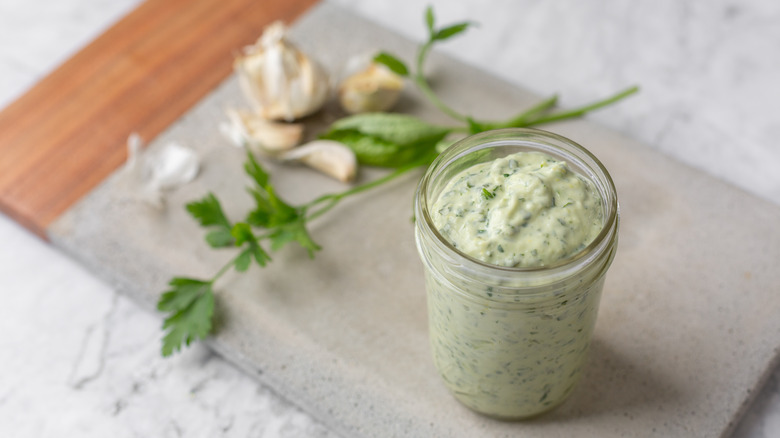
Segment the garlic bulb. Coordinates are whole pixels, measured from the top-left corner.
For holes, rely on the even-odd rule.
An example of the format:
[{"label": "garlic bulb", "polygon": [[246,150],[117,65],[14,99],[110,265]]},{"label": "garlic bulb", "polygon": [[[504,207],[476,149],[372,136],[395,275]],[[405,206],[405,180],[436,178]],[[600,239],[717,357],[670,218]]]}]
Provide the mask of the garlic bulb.
[{"label": "garlic bulb", "polygon": [[229,118],[229,124],[221,124],[220,128],[225,136],[232,141],[235,145],[240,147],[245,145],[248,149],[257,154],[268,155],[276,155],[297,145],[301,140],[304,128],[303,124],[277,122],[267,120],[246,111],[226,110]]},{"label": "garlic bulb", "polygon": [[255,44],[244,49],[244,53],[235,60],[234,69],[238,76],[240,86],[259,116],[266,119],[291,121],[313,113],[323,106],[329,91],[329,84],[327,75],[322,67],[315,61],[299,50],[286,39],[286,26],[281,22],[277,21],[268,26]]},{"label": "garlic bulb", "polygon": [[281,159],[287,161],[296,161],[301,162],[326,174],[340,181],[345,182],[353,181],[356,175],[357,165],[357,161],[354,153],[350,148],[343,144],[335,141],[327,140],[315,140],[287,152],[280,156]]},{"label": "garlic bulb", "polygon": [[342,108],[349,113],[375,112],[388,111],[397,101],[404,85],[403,78],[390,70],[386,66],[372,62],[367,68],[346,78],[340,85],[339,96]]}]

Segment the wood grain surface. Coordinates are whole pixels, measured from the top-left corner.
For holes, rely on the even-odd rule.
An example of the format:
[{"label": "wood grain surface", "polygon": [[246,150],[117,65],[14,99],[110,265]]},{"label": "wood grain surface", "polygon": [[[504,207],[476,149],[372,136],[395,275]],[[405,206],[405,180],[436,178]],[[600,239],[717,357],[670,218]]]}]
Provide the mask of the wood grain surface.
[{"label": "wood grain surface", "polygon": [[0,210],[45,239],[46,227],[76,201],[105,178],[126,159],[126,139],[131,132],[136,132],[148,142],[173,122],[231,73],[233,57],[241,47],[254,41],[262,32],[263,27],[274,20],[292,21],[318,0],[150,0],[142,4],[46,77],[16,101],[0,112]]}]

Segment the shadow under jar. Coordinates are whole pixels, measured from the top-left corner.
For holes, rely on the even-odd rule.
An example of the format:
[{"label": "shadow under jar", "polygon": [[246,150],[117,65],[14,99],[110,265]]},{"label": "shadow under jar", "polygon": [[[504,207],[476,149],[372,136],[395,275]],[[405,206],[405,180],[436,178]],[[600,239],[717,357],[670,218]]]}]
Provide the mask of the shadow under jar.
[{"label": "shadow under jar", "polygon": [[[430,340],[435,364],[446,385],[460,402],[477,412],[500,419],[523,419],[548,411],[565,400],[581,377],[594,327],[605,276],[616,251],[619,218],[617,196],[611,177],[597,158],[575,142],[548,132],[531,129],[508,129],[482,133],[463,139],[446,150],[433,162],[420,182],[415,196],[416,243],[425,268]],[[493,164],[519,152],[544,153],[550,163],[565,162],[565,169],[594,191],[591,208],[598,209],[599,222],[593,232],[594,237],[572,252],[551,260],[506,266],[489,263],[459,250],[465,246],[450,241],[447,234],[436,227],[434,206],[455,178],[462,180],[465,171],[489,162]],[[497,195],[493,192],[509,189],[487,185],[473,188],[487,200]],[[536,231],[518,228],[512,237],[520,238]],[[484,239],[483,231],[474,226],[473,239]],[[550,188],[550,206],[556,206],[556,192]],[[588,226],[575,218],[568,221],[578,226]],[[526,214],[522,208],[512,208],[512,214]],[[520,207],[532,205],[520,197]],[[558,208],[569,206],[558,199]],[[495,251],[495,241],[487,245]],[[478,195],[472,203],[481,204]],[[461,231],[470,224],[459,224]]]}]

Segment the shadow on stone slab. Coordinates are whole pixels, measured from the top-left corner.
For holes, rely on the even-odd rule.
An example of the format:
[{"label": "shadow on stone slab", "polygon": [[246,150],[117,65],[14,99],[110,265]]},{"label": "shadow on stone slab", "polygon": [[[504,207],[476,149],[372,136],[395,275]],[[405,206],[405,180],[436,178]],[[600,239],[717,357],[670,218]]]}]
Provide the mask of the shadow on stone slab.
[{"label": "shadow on stone slab", "polygon": [[678,405],[680,397],[684,397],[683,383],[674,380],[647,366],[632,359],[601,339],[595,338],[591,345],[590,358],[582,379],[569,400],[556,409],[531,421],[538,423],[576,421],[592,417],[607,416],[613,417],[617,414],[629,420],[633,419],[636,413],[655,409],[661,418],[663,405]]}]

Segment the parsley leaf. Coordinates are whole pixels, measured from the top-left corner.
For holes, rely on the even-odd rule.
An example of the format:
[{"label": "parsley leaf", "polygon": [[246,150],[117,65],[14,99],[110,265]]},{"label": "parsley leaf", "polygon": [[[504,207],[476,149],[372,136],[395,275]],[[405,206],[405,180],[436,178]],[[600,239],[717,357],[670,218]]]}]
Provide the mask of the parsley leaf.
[{"label": "parsley leaf", "polygon": [[235,239],[236,246],[240,246],[247,242],[255,241],[256,239],[249,225],[245,223],[237,223],[231,231],[231,233]]},{"label": "parsley leaf", "polygon": [[268,185],[269,181],[269,175],[265,171],[259,164],[253,155],[247,150],[247,160],[244,167],[246,172],[254,181],[258,187],[264,188]]},{"label": "parsley leaf", "polygon": [[261,267],[265,267],[266,264],[271,261],[271,259],[267,252],[257,243],[250,243],[250,249],[255,260]]},{"label": "parsley leaf", "polygon": [[285,202],[275,194],[275,190],[270,185],[266,189],[269,203],[272,209],[269,221],[269,227],[275,227],[287,224],[294,221],[300,216],[296,209]]},{"label": "parsley leaf", "polygon": [[232,226],[230,222],[226,217],[219,201],[213,193],[210,193],[201,200],[192,202],[186,205],[187,210],[203,227],[216,227],[216,229],[208,233],[204,238],[211,247],[216,248],[231,246],[233,242],[230,232]]},{"label": "parsley leaf", "polygon": [[295,241],[308,252],[310,258],[313,258],[315,252],[322,249],[311,237],[307,230],[303,221],[298,221],[279,228],[269,236],[271,243],[271,250],[276,251],[288,243]]},{"label": "parsley leaf", "polygon": [[205,239],[210,246],[214,248],[220,248],[224,247],[233,246],[234,242],[233,237],[230,232],[230,229],[225,228],[221,228],[210,232],[205,236]]},{"label": "parsley leaf", "polygon": [[246,173],[255,181],[255,187],[248,189],[255,200],[256,208],[249,213],[245,221],[250,225],[263,228],[272,228],[295,221],[299,218],[299,213],[296,208],[288,204],[276,195],[274,187],[269,182],[269,177],[251,153],[247,151],[248,158],[245,167]]},{"label": "parsley leaf", "polygon": [[240,272],[244,272],[248,269],[251,263],[252,257],[252,251],[249,249],[242,251],[235,261],[234,264],[236,271]]},{"label": "parsley leaf", "polygon": [[186,209],[194,218],[198,220],[201,226],[219,226],[229,228],[231,226],[223,211],[219,201],[213,193],[209,193],[206,197],[199,201],[192,202],[186,205]]},{"label": "parsley leaf", "polygon": [[214,306],[214,297],[210,282],[194,279],[177,277],[171,280],[169,284],[172,288],[163,294],[158,303],[158,310],[170,314],[164,321],[163,330],[169,330],[163,339],[162,356],[170,356],[173,352],[181,349],[183,344],[188,346],[195,339],[204,339],[211,332]]},{"label": "parsley leaf", "polygon": [[[267,252],[261,246],[258,239],[254,234],[250,226],[245,223],[237,223],[232,230],[233,237],[235,238],[236,244],[238,246],[248,243],[249,247],[247,251],[254,256],[257,263],[263,268],[271,259]],[[236,265],[237,270],[240,270],[241,265]],[[243,254],[238,257],[241,258]]]},{"label": "parsley leaf", "polygon": [[259,190],[253,189],[249,189],[249,191],[255,199],[256,207],[247,215],[246,222],[252,226],[266,228],[269,226],[272,210],[271,205],[266,196],[262,194]]}]

